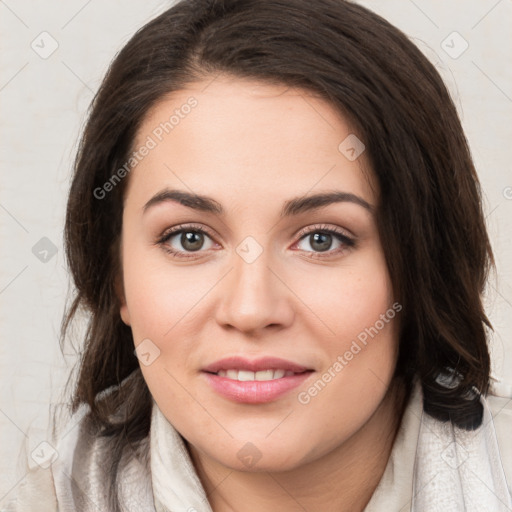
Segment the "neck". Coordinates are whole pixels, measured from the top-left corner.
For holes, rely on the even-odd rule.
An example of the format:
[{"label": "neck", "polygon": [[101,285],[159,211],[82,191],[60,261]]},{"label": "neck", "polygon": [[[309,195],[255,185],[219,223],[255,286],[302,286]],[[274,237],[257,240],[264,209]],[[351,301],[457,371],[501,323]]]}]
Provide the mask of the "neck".
[{"label": "neck", "polygon": [[289,471],[273,472],[245,472],[223,467],[206,458],[187,443],[190,454],[209,499],[213,512],[250,512],[269,509],[291,512],[307,510],[321,510],[328,512],[363,511],[374,492],[385,470],[409,395],[401,381],[390,388],[380,405],[366,424],[335,450],[317,460]]}]

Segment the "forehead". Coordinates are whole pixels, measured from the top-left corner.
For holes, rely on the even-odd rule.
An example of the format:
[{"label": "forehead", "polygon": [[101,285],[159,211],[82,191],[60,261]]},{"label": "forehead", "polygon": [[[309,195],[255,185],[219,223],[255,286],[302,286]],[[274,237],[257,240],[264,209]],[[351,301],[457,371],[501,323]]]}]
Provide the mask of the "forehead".
[{"label": "forehead", "polygon": [[164,186],[175,187],[230,200],[235,196],[261,206],[261,199],[278,201],[311,191],[332,189],[348,191],[363,197],[371,204],[375,204],[374,187],[364,152],[357,159],[347,158],[347,144],[355,135],[346,119],[325,100],[302,89],[231,77],[220,76],[191,84],[184,89],[171,93],[157,103],[146,115],[138,131],[133,147],[134,152],[145,146],[152,148],[136,164],[130,174],[128,196],[143,198],[155,193]]}]

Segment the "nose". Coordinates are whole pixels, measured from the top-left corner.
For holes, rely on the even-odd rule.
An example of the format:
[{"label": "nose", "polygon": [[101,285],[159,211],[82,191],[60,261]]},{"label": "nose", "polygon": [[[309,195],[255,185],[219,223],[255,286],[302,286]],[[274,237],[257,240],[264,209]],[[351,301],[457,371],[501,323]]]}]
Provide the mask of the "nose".
[{"label": "nose", "polygon": [[255,335],[269,327],[276,329],[288,326],[292,323],[294,314],[293,303],[293,293],[288,285],[267,256],[267,251],[263,251],[255,261],[247,261],[235,252],[233,256],[233,268],[222,281],[222,286],[219,292],[220,299],[216,312],[216,318],[219,325]]}]

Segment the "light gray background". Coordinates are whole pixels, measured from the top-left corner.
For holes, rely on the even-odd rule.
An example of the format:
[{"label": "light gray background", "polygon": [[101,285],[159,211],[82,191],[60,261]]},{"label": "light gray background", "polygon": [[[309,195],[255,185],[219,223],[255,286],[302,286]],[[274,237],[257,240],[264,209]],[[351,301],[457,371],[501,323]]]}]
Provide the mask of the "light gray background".
[{"label": "light gray background", "polygon": [[[46,438],[50,402],[60,400],[65,381],[75,359],[72,353],[62,356],[58,342],[60,324],[68,290],[68,280],[62,246],[62,231],[72,158],[88,106],[110,61],[136,30],[173,3],[156,0],[130,3],[117,0],[88,0],[56,1],[0,0],[0,25],[2,32],[0,94],[2,109],[0,139],[2,172],[0,186],[0,321],[2,337],[0,347],[0,379],[2,391],[0,405],[0,504],[12,497],[24,476],[20,461]],[[487,311],[495,328],[492,344],[493,374],[512,387],[512,289],[511,262],[512,176],[510,164],[512,153],[512,69],[510,65],[512,44],[512,2],[508,0],[464,0],[456,1],[396,0],[366,1],[360,2],[382,15],[409,35],[435,64],[447,83],[456,102],[482,183],[488,226],[497,260],[497,276],[490,282],[486,299]],[[58,251],[53,257],[48,242],[39,242],[44,237],[48,238]],[[50,56],[51,44],[59,46]]]}]

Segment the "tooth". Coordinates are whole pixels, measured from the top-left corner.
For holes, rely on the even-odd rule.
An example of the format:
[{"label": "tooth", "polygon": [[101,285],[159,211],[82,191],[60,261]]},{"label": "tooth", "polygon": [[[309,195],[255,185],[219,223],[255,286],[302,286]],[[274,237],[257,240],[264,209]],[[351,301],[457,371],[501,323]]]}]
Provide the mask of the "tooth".
[{"label": "tooth", "polygon": [[278,379],[289,376],[294,375],[294,371],[280,369],[274,370],[270,369],[266,370],[262,370],[255,372],[244,370],[230,369],[228,370],[218,370],[217,375],[222,377],[226,377],[233,380],[244,381],[266,381]]},{"label": "tooth", "polygon": [[259,371],[255,372],[255,380],[260,381],[266,381],[271,380],[273,379],[274,371],[272,370],[262,370],[264,371]]},{"label": "tooth", "polygon": [[237,380],[238,380],[238,370],[230,369],[226,371],[226,377],[230,379]]},{"label": "tooth", "polygon": [[255,380],[255,373],[251,371],[242,370],[238,370],[238,380],[241,381],[251,381]]}]

